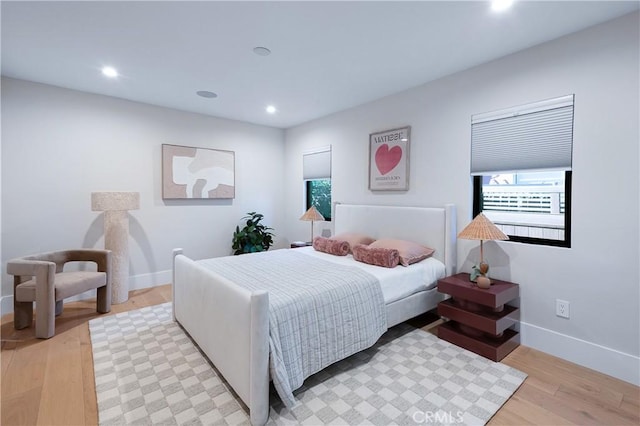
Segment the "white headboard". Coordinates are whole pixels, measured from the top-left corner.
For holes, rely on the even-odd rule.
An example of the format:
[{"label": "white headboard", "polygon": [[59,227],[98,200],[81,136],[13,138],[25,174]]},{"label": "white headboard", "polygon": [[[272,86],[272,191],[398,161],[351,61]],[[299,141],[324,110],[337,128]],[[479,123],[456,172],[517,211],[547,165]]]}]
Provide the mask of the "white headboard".
[{"label": "white headboard", "polygon": [[334,236],[343,232],[360,232],[377,239],[384,238],[393,238],[413,241],[435,249],[434,257],[445,263],[447,276],[456,272],[457,265],[456,236],[456,210],[454,204],[448,204],[441,208],[386,206],[344,204],[336,204],[334,216]]}]

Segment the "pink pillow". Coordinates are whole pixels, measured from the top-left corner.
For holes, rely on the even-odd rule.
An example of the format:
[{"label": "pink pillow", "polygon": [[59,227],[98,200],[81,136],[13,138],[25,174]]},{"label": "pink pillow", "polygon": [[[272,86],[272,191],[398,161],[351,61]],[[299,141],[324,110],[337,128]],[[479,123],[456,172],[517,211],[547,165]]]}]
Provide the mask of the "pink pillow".
[{"label": "pink pillow", "polygon": [[379,239],[368,246],[371,248],[381,248],[394,249],[398,250],[400,258],[400,264],[406,266],[420,261],[431,256],[435,250],[410,241],[393,239]]},{"label": "pink pillow", "polygon": [[393,268],[399,264],[400,258],[398,250],[394,249],[378,248],[370,248],[370,246],[359,244],[352,248],[353,256],[355,260],[365,263],[389,268]]},{"label": "pink pillow", "polygon": [[313,243],[313,248],[317,251],[319,251],[334,255],[340,256],[344,256],[348,254],[350,247],[348,241],[335,240],[322,237],[319,236],[314,238]]},{"label": "pink pillow", "polygon": [[368,245],[376,240],[365,234],[352,232],[345,232],[334,236],[330,239],[345,241],[349,242],[350,248],[351,252],[351,248],[359,244]]}]

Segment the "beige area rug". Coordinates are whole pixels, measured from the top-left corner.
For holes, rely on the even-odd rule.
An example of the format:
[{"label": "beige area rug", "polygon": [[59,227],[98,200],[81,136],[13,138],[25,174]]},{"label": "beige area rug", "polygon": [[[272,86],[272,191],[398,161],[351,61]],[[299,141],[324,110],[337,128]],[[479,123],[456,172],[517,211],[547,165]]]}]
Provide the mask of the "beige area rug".
[{"label": "beige area rug", "polygon": [[[373,347],[334,364],[306,380],[302,388],[295,392],[298,403],[291,411],[285,408],[276,395],[272,392],[269,424],[348,425],[485,424],[525,380],[526,374],[500,363],[496,363],[441,340],[429,333],[403,324],[389,330]],[[249,424],[249,417],[245,406],[205,358],[179,325],[172,321],[171,304],[167,303],[90,321],[99,417],[99,425],[172,425]]]}]

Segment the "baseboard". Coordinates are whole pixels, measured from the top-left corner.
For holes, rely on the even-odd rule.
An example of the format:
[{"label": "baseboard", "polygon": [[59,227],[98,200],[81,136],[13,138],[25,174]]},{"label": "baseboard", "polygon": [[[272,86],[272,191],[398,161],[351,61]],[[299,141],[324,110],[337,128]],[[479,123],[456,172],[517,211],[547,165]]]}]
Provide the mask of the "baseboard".
[{"label": "baseboard", "polygon": [[172,283],[172,270],[161,271],[152,273],[135,275],[130,277],[129,284],[129,290],[136,290],[158,286]]},{"label": "baseboard", "polygon": [[[129,283],[129,290],[138,290],[168,284],[172,282],[172,271],[169,270],[152,273],[130,276]],[[13,295],[3,296],[0,301],[0,316],[13,312]],[[65,302],[77,301],[95,298],[95,291],[91,290],[76,296],[65,299]]]},{"label": "baseboard", "polygon": [[0,316],[13,312],[13,295],[9,295],[11,296],[2,296],[0,299]]},{"label": "baseboard", "polygon": [[597,371],[627,382],[640,386],[640,357],[628,354],[606,347],[523,322],[520,322],[521,344]]}]

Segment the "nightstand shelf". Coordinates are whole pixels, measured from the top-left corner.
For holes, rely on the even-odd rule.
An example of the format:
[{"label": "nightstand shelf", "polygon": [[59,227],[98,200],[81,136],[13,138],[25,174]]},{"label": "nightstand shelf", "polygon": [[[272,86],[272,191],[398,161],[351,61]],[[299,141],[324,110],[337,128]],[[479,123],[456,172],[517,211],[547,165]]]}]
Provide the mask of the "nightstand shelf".
[{"label": "nightstand shelf", "polygon": [[493,284],[489,289],[481,289],[469,280],[469,274],[461,273],[443,279],[438,281],[438,291],[452,295],[451,299],[440,302],[438,306],[438,314],[450,320],[438,327],[438,337],[498,362],[519,345],[519,333],[512,328],[519,320],[519,308],[505,304],[519,297],[519,285],[499,280],[492,280]]},{"label": "nightstand shelf", "polygon": [[438,337],[449,342],[497,362],[501,360],[519,345],[519,333],[511,329],[506,330],[501,337],[493,339],[488,337],[482,338],[474,337],[469,335],[460,329],[459,325],[451,321],[438,326]]},{"label": "nightstand shelf", "polygon": [[473,328],[496,335],[503,332],[517,323],[519,310],[518,308],[506,305],[501,312],[466,310],[458,305],[451,299],[447,299],[438,306],[438,313],[442,316],[462,324],[473,324]]}]

